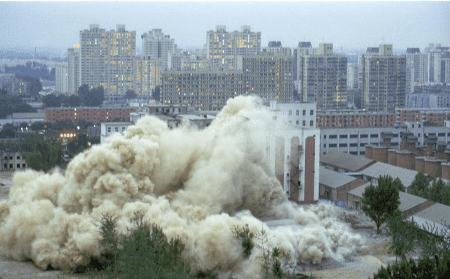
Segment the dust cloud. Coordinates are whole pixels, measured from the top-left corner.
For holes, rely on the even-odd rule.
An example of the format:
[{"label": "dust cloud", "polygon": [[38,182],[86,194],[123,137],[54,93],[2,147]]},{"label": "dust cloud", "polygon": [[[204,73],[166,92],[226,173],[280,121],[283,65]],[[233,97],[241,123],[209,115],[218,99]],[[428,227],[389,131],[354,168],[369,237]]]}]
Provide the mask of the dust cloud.
[{"label": "dust cloud", "polygon": [[[332,207],[319,204],[306,209],[288,202],[278,181],[267,166],[266,155],[266,136],[271,128],[272,117],[256,97],[240,97],[230,100],[210,126],[202,130],[185,126],[172,130],[168,129],[165,123],[153,117],[144,117],[122,135],[113,134],[105,144],[95,146],[74,158],[65,171],[55,169],[48,174],[29,170],[15,173],[9,199],[0,203],[0,242],[5,248],[9,256],[17,260],[31,259],[40,268],[68,269],[88,264],[92,258],[101,255],[99,221],[103,213],[118,217],[118,232],[124,233],[132,226],[135,211],[144,211],[144,220],[158,224],[169,238],[180,236],[186,245],[184,256],[196,270],[217,270],[224,279],[232,272],[236,278],[257,278],[262,272],[261,249],[253,248],[250,258],[243,260],[241,242],[233,236],[231,229],[235,226],[243,227],[246,223],[253,232],[267,230],[266,248],[277,246],[289,252],[293,263],[318,263],[327,258],[340,259],[356,251],[361,241],[360,237],[351,233],[347,225],[336,221],[336,214]],[[269,219],[290,219],[296,225],[271,227],[262,221]]]}]

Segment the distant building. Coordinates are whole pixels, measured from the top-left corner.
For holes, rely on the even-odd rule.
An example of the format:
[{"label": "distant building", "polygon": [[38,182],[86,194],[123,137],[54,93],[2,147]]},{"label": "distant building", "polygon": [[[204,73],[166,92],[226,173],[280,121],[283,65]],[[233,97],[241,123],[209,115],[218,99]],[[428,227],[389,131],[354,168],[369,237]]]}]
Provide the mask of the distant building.
[{"label": "distant building", "polygon": [[242,71],[228,70],[220,68],[203,68],[195,71],[180,71],[176,70],[164,71],[162,75],[161,102],[166,105],[183,105],[203,111],[220,111],[225,105],[228,99],[245,93],[245,85]]},{"label": "distant building", "polygon": [[69,88],[68,83],[69,82],[68,75],[68,64],[66,63],[57,63],[55,69],[55,90],[57,93],[61,93],[66,94],[69,92]]},{"label": "distant building", "polygon": [[102,86],[104,89],[106,99],[111,95],[125,95],[127,90],[134,90],[135,63],[136,49],[136,31],[126,31],[125,25],[118,24],[116,30],[107,31],[100,28],[98,24],[91,24],[89,30],[80,31],[80,39],[81,51],[80,56],[81,80],[80,84],[86,84],[91,87]]},{"label": "distant building", "polygon": [[127,122],[108,122],[104,123],[101,123],[101,127],[100,144],[102,144],[106,143],[106,139],[111,135],[115,133],[119,133],[122,134],[126,131],[129,126],[133,125],[133,123]]},{"label": "distant building", "polygon": [[30,89],[31,83],[16,77],[16,74],[0,74],[0,88],[2,89],[6,89],[8,95],[23,95],[30,94]]},{"label": "distant building", "polygon": [[165,35],[162,31],[162,29],[151,29],[153,30],[141,35],[142,41],[142,56],[143,60],[148,60],[151,62],[157,62],[159,67],[161,67],[161,70],[167,70],[172,67],[170,67],[168,61],[169,61],[169,57],[172,53],[176,53],[177,49],[177,45],[175,44],[175,40],[170,38],[170,35]]},{"label": "distant building", "polygon": [[347,57],[340,55],[333,55],[333,44],[320,44],[316,55],[305,55],[301,56],[302,64],[302,77],[301,79],[302,83],[300,95],[303,97],[303,102],[316,102],[318,109],[326,110],[329,109],[341,109],[347,107]]},{"label": "distant building", "polygon": [[396,108],[405,108],[406,80],[406,57],[402,55],[393,56],[393,49],[391,44],[380,44],[378,55],[372,52],[362,58],[362,64],[365,65],[361,68],[361,85],[364,108],[370,111],[392,111]]},{"label": "distant building", "polygon": [[227,32],[226,30],[226,26],[222,25],[218,25],[215,31],[211,30],[206,33],[206,56],[210,67],[221,67],[225,69],[232,70],[236,69],[237,57],[239,55],[245,56],[250,55],[255,55],[261,51],[261,32],[252,32],[250,26],[242,26],[241,31]]},{"label": "distant building", "polygon": [[80,57],[81,53],[80,45],[75,45],[74,48],[69,48],[68,51],[68,68],[67,72],[68,76],[68,93],[71,94],[76,94],[78,90],[81,85],[81,59],[80,61],[81,55]]},{"label": "distant building", "polygon": [[109,121],[113,121],[119,119],[123,121],[129,121],[130,113],[136,111],[136,108],[117,108],[113,107],[109,108],[87,107],[70,108],[64,107],[66,108],[47,108],[45,111],[45,121],[53,123],[57,121],[66,120],[70,120],[75,123],[79,120],[84,120],[88,122],[96,123]]},{"label": "distant building", "polygon": [[245,94],[257,95],[266,101],[266,105],[271,101],[276,101],[279,103],[289,103],[293,102],[293,93],[294,89],[293,76],[293,58],[282,53],[275,53],[270,52],[266,53],[261,53],[253,55],[242,56],[238,56],[237,61],[237,69],[242,71],[245,84]]},{"label": "distant building", "polygon": [[286,123],[293,126],[304,128],[316,128],[316,103],[280,103],[273,101],[270,104],[270,111],[275,114],[275,117],[282,122]]},{"label": "distant building", "polygon": [[27,166],[25,159],[20,152],[16,151],[0,151],[0,170],[5,171],[13,171],[24,170],[28,167]]},{"label": "distant building", "polygon": [[282,53],[287,56],[291,56],[292,55],[292,51],[291,48],[286,47],[282,47],[282,45],[280,41],[269,41],[268,45],[267,47],[263,47],[262,50],[263,53]]}]

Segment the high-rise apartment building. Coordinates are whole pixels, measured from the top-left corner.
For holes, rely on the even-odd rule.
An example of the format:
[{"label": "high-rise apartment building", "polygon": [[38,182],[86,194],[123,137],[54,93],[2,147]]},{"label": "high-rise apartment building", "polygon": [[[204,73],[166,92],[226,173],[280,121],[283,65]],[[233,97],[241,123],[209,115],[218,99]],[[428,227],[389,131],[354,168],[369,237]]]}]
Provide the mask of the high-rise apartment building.
[{"label": "high-rise apartment building", "polygon": [[81,85],[81,71],[80,50],[80,45],[75,45],[74,48],[69,48],[68,51],[68,93],[71,94],[75,94],[78,90],[78,89]]},{"label": "high-rise apartment building", "polygon": [[405,107],[406,82],[406,57],[402,55],[393,56],[392,44],[383,44],[379,46],[378,56],[372,53],[363,57],[361,61],[363,65],[361,71],[362,93],[364,108],[370,111],[392,111],[396,108],[401,108]]},{"label": "high-rise apartment building", "polygon": [[433,83],[433,82],[438,83],[442,82],[441,79],[441,74],[442,58],[446,57],[450,51],[450,47],[443,47],[439,44],[429,44],[429,45],[428,49],[427,47],[425,52],[426,52],[428,56],[428,82]]},{"label": "high-rise apartment building", "polygon": [[183,71],[175,70],[164,71],[162,74],[161,101],[165,104],[177,104],[186,105],[197,110],[208,111],[218,111],[222,109],[228,99],[245,93],[245,86],[242,71],[228,70],[220,68],[202,68],[195,71],[191,71],[187,70]]},{"label": "high-rise apartment building", "polygon": [[312,55],[316,54],[318,50],[317,48],[313,48],[311,43],[309,42],[299,42],[297,48],[294,48],[293,53],[293,59],[294,67],[293,72],[295,81],[300,81],[300,84],[301,83],[303,76],[303,62],[302,57],[306,55]]},{"label": "high-rise apartment building", "polygon": [[302,68],[300,72],[302,73],[302,83],[300,95],[303,97],[303,102],[313,102],[317,103],[317,108],[322,110],[343,108],[347,106],[347,57],[345,56],[333,54],[333,44],[320,44],[316,55],[304,55],[300,56]]},{"label": "high-rise apartment building", "polygon": [[275,53],[266,52],[248,56],[238,56],[237,65],[237,69],[243,71],[243,76],[245,83],[245,93],[247,94],[256,95],[264,99],[268,106],[270,101],[276,101],[279,103],[289,103],[293,102],[294,81],[293,78],[293,60],[292,56],[288,56],[281,52]]},{"label": "high-rise apartment building", "polygon": [[414,92],[414,85],[422,85],[428,82],[428,55],[425,53],[421,53],[419,48],[407,48],[406,54],[407,76],[407,93],[411,93]]},{"label": "high-rise apartment building", "polygon": [[282,53],[286,55],[286,56],[290,56],[292,55],[292,51],[291,48],[286,47],[282,47],[282,45],[280,41],[269,41],[268,45],[267,47],[263,47],[262,50],[263,53],[267,52],[268,53]]},{"label": "high-rise apartment building", "polygon": [[358,89],[358,77],[359,69],[358,64],[352,63],[354,64],[348,64],[347,67],[347,87],[348,89],[353,90]]},{"label": "high-rise apartment building", "polygon": [[67,94],[68,92],[68,63],[59,63],[55,65],[55,91],[59,93]]},{"label": "high-rise apartment building", "polygon": [[216,27],[216,31],[211,30],[207,32],[206,39],[206,43],[207,59],[210,67],[220,67],[231,70],[235,69],[238,55],[246,56],[249,55],[254,55],[260,52],[261,46],[261,32],[252,32],[250,26],[242,26],[240,31],[235,31],[231,33],[226,31],[226,26],[220,25]]},{"label": "high-rise apartment building", "polygon": [[102,86],[105,92],[105,98],[112,95],[124,95],[127,90],[134,90],[135,63],[136,49],[136,31],[125,31],[125,25],[118,24],[116,30],[107,31],[99,28],[98,24],[91,24],[89,30],[80,31],[80,38],[81,52],[80,56],[81,66],[81,84],[86,84],[91,87]]},{"label": "high-rise apartment building", "polygon": [[142,58],[136,58],[135,84],[136,86],[135,92],[138,96],[151,95],[153,91],[154,91],[156,87],[161,85],[161,67],[158,61],[152,61],[144,57]]},{"label": "high-rise apartment building", "polygon": [[170,38],[170,35],[165,35],[162,31],[162,29],[154,29],[148,32],[141,35],[142,41],[142,57],[147,60],[153,61],[157,61],[160,67],[164,70],[171,69],[168,63],[169,55],[177,51],[177,45],[175,44],[175,40]]}]

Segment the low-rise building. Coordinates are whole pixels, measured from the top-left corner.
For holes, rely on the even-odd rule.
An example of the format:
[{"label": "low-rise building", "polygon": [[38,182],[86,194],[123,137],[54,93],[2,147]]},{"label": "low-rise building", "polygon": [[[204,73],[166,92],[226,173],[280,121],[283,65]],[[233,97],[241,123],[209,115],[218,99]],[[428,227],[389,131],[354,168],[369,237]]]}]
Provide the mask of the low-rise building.
[{"label": "low-rise building", "polygon": [[3,151],[1,152],[0,153],[1,157],[0,158],[1,163],[0,164],[0,170],[5,171],[10,171],[25,170],[27,167],[27,165],[24,157],[20,152],[16,151]]},{"label": "low-rise building", "polygon": [[105,123],[101,123],[101,130],[100,143],[102,144],[106,142],[107,137],[115,133],[119,133],[123,134],[127,129],[130,126],[134,124],[130,122],[107,122]]},{"label": "low-rise building", "polygon": [[342,152],[338,151],[331,151],[326,154],[320,156],[320,162],[321,166],[325,167],[325,168],[333,170],[337,172],[346,172],[344,173],[353,172],[351,173],[359,172],[364,169],[376,162],[375,160]]},{"label": "low-rise building", "polygon": [[347,202],[347,192],[367,182],[361,179],[331,170],[324,167],[319,167],[320,176],[319,177],[319,198],[326,199],[336,202],[344,203],[345,207]]}]

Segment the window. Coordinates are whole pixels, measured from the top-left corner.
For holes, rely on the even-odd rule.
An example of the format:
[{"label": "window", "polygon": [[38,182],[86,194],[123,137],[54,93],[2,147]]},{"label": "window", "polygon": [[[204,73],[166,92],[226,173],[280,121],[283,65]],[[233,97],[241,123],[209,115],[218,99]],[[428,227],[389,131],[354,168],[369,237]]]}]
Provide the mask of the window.
[{"label": "window", "polygon": [[115,132],[118,132],[119,131],[118,127],[115,127]]},{"label": "window", "polygon": [[17,156],[17,160],[20,160],[20,156]]},{"label": "window", "polygon": [[333,148],[337,147],[337,144],[329,144],[329,147],[331,148],[335,147]]},{"label": "window", "polygon": [[305,126],[306,125],[306,121],[304,119],[302,122],[302,126]]},{"label": "window", "polygon": [[296,110],[296,116],[299,116],[299,110]]},{"label": "window", "polygon": [[361,133],[360,138],[368,138],[368,134],[362,134]]},{"label": "window", "polygon": [[347,147],[347,143],[341,143],[340,142],[339,147]]},{"label": "window", "polygon": [[350,147],[356,147],[359,145],[356,143],[350,143]]},{"label": "window", "polygon": [[360,143],[360,147],[364,147],[367,143]]},{"label": "window", "polygon": [[122,127],[122,132],[126,131],[125,130],[125,127]]},{"label": "window", "polygon": [[353,151],[349,152],[349,154],[353,155],[357,155],[357,151]]},{"label": "window", "polygon": [[314,115],[314,110],[310,110],[310,115]]},{"label": "window", "polygon": [[20,164],[17,164],[17,168],[20,168]]},{"label": "window", "polygon": [[10,164],[10,168],[12,169],[13,168],[13,164]]},{"label": "window", "polygon": [[438,136],[441,137],[445,137],[445,133],[438,133]]},{"label": "window", "polygon": [[306,110],[304,110],[302,111],[303,115],[306,115]]},{"label": "window", "polygon": [[314,123],[312,119],[310,122],[310,126],[312,127]]},{"label": "window", "polygon": [[343,135],[339,135],[339,138],[347,138],[347,135],[345,134]]},{"label": "window", "polygon": [[371,133],[370,138],[378,138],[378,134],[372,134]]},{"label": "window", "polygon": [[112,132],[111,131],[111,127],[108,127],[107,130],[108,133]]},{"label": "window", "polygon": [[10,160],[14,159],[12,158],[14,157],[10,156]]},{"label": "window", "polygon": [[352,134],[351,133],[350,138],[356,138],[359,136],[356,134]]},{"label": "window", "polygon": [[326,148],[326,144],[324,144],[323,147]]},{"label": "window", "polygon": [[299,125],[299,120],[297,120],[296,123],[296,125]]},{"label": "window", "polygon": [[337,135],[329,135],[329,139],[336,139],[337,137]]},{"label": "window", "polygon": [[22,164],[22,167],[25,168],[26,168],[26,164]]},{"label": "window", "polygon": [[361,151],[360,154],[361,155],[365,155],[365,151]]},{"label": "window", "polygon": [[327,135],[324,135],[324,139],[328,138],[327,137]]},{"label": "window", "polygon": [[6,169],[7,168],[7,164],[4,164],[4,168]]}]

